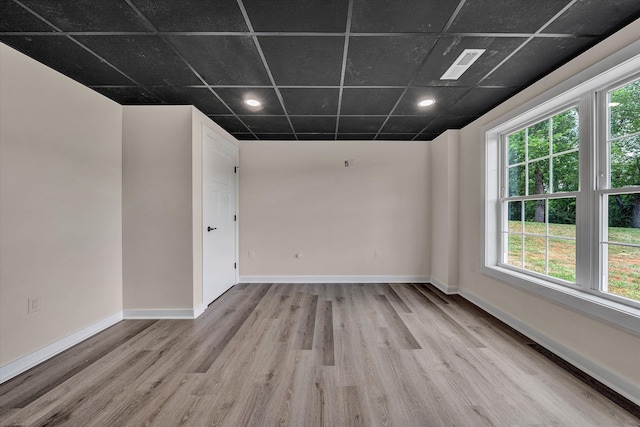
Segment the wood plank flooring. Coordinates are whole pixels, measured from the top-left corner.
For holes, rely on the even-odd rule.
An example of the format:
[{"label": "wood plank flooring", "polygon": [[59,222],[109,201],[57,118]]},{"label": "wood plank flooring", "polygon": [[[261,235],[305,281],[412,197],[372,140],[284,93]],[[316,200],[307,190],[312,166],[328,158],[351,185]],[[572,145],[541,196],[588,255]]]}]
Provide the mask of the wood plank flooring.
[{"label": "wood plank flooring", "polygon": [[12,426],[476,426],[640,426],[638,407],[626,402],[627,411],[585,383],[576,372],[526,338],[459,297],[446,296],[431,286],[410,284],[259,284],[235,286],[212,304],[197,320],[124,321],[0,386],[0,426]]}]

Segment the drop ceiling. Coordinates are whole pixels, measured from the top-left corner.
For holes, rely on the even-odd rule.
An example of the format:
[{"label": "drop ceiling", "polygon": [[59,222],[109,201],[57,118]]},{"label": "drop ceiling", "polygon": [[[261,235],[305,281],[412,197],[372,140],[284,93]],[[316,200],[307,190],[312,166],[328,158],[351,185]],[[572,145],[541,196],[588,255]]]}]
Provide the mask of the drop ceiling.
[{"label": "drop ceiling", "polygon": [[[458,129],[640,16],[640,0],[627,0],[199,0],[0,0],[0,41],[124,105],[194,105],[240,140],[430,140],[448,129]],[[440,78],[465,49],[487,50],[457,81]],[[243,103],[249,96],[263,103],[258,109]],[[429,107],[420,107],[416,104],[427,97],[437,101]]]}]

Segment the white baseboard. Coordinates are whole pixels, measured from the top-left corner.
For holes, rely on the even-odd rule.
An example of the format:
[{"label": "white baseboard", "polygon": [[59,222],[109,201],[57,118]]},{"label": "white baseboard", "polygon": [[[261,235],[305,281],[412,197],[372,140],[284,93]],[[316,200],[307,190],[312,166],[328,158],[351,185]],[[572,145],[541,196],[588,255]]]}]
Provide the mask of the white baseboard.
[{"label": "white baseboard", "polygon": [[309,275],[297,276],[293,275],[279,276],[239,276],[239,283],[332,283],[427,283],[431,280],[428,276],[392,275],[379,276],[369,275],[347,275],[343,276],[335,275],[321,275],[315,276]]},{"label": "white baseboard", "polygon": [[204,304],[191,309],[150,309],[128,310],[124,310],[123,318],[125,319],[194,319],[203,313],[206,308]]},{"label": "white baseboard", "polygon": [[551,338],[491,304],[466,289],[461,288],[459,294],[463,297],[536,342],[558,356],[638,405],[640,405],[640,387],[627,379],[597,364],[561,343]]},{"label": "white baseboard", "polygon": [[197,306],[196,306],[193,311],[193,319],[199,318],[198,317],[202,314],[203,314],[207,307],[207,305],[205,304],[201,304]]},{"label": "white baseboard", "polygon": [[115,324],[123,320],[123,314],[121,311],[111,315],[72,334],[5,365],[0,367],[0,384],[24,372],[71,347]]},{"label": "white baseboard", "polygon": [[457,294],[459,289],[458,286],[451,286],[444,283],[432,277],[430,283],[434,285],[437,288],[444,293],[448,295],[452,295]]}]

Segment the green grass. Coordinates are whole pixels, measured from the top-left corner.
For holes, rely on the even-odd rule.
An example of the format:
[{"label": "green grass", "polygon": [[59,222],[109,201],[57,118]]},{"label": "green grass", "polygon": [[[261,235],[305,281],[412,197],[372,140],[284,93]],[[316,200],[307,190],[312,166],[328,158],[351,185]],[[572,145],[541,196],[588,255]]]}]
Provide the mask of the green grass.
[{"label": "green grass", "polygon": [[[543,235],[540,237],[524,236],[525,251],[524,266],[522,264],[522,236],[515,234],[510,235],[509,242],[509,264],[568,281],[575,282],[575,259],[576,245],[575,240],[556,239],[552,237],[562,237],[575,239],[575,225],[549,224],[549,238],[548,273],[546,269],[547,245],[545,237],[546,228],[544,223],[524,222],[525,233]],[[609,229],[609,242],[608,259],[608,292],[613,294],[640,301],[640,248],[616,245],[614,242],[640,245],[640,229],[624,228],[613,228]],[[522,232],[522,226],[520,222],[510,220],[509,231],[517,233]]]}]

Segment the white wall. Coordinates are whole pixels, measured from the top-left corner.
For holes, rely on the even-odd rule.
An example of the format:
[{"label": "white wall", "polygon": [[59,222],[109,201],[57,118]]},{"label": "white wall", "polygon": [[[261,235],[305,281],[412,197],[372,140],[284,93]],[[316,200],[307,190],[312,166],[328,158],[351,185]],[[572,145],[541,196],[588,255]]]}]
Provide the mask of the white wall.
[{"label": "white wall", "polygon": [[157,316],[160,312],[152,310],[165,310],[163,315],[190,316],[175,310],[195,310],[202,302],[202,136],[202,124],[206,125],[227,139],[237,143],[229,134],[192,106],[124,106],[123,111],[123,205],[124,308],[126,316]]},{"label": "white wall", "polygon": [[[428,144],[423,142],[376,142],[323,141],[319,142],[240,142],[240,280],[262,280],[266,276],[428,276],[430,269],[429,203],[430,197]],[[355,159],[354,167],[344,168],[344,160]],[[294,257],[298,253],[303,253],[301,258]]]},{"label": "white wall", "polygon": [[[460,281],[461,292],[479,302],[484,302],[486,307],[493,307],[507,319],[512,319],[514,324],[520,324],[530,334],[549,343],[556,343],[560,352],[598,378],[615,386],[610,380],[626,384],[628,390],[640,390],[640,335],[624,331],[585,315],[542,299],[480,274],[477,267],[481,262],[482,201],[481,150],[481,127],[640,38],[640,23],[637,21],[627,27],[488,113],[460,131],[460,181],[459,202],[464,208],[460,209],[459,247]],[[635,396],[636,402],[640,402],[640,396]],[[637,328],[640,334],[640,320]]]},{"label": "white wall", "polygon": [[123,256],[124,310],[173,309],[193,309],[192,209],[192,152],[191,148],[192,106],[124,106],[123,111]]},{"label": "white wall", "polygon": [[458,272],[459,268],[458,259],[458,210],[459,172],[458,168],[459,158],[459,131],[449,130],[438,137],[430,143],[431,162],[430,160],[431,216],[431,281],[448,294],[456,292],[458,287]]},{"label": "white wall", "polygon": [[[5,365],[117,313],[122,311],[121,142],[121,106],[4,45],[0,44],[0,341],[0,367]],[[41,298],[41,310],[27,315],[27,300],[31,297]]]}]

